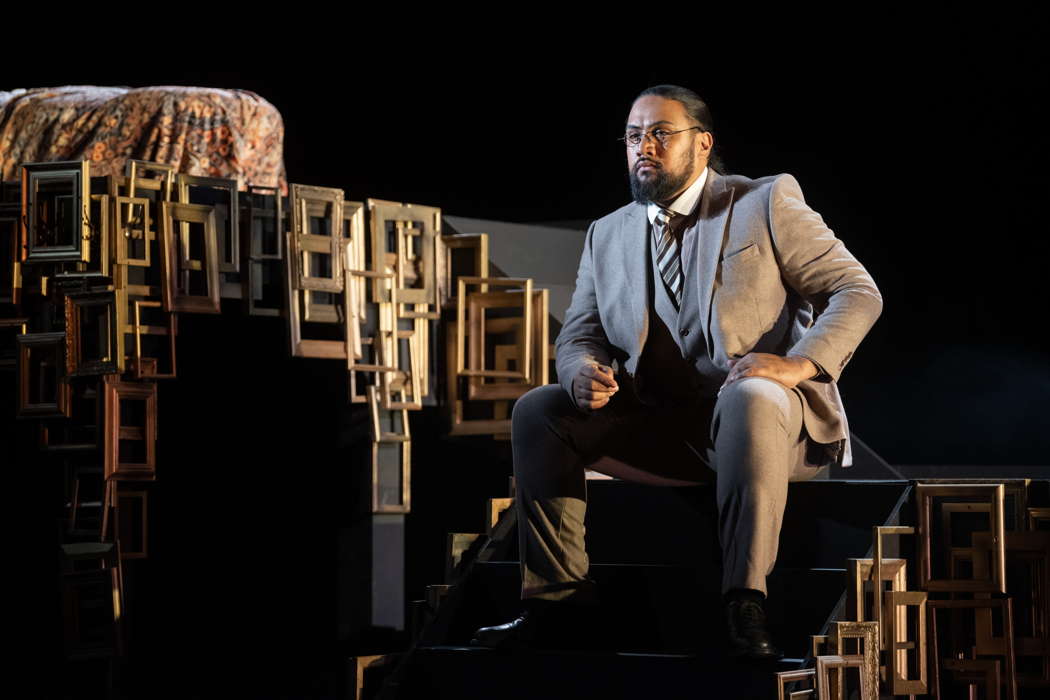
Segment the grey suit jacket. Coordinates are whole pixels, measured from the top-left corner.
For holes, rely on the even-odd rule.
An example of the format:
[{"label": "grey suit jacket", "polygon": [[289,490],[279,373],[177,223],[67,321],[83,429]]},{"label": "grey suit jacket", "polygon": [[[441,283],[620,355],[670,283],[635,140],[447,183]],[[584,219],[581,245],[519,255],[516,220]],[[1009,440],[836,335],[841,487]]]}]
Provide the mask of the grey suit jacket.
[{"label": "grey suit jacket", "polygon": [[[700,203],[697,268],[684,271],[699,291],[699,318],[708,342],[693,333],[690,357],[707,351],[714,365],[728,374],[728,361],[753,351],[807,357],[822,371],[797,385],[804,402],[804,424],[816,457],[808,463],[852,465],[848,425],[836,382],[854,351],[882,311],[882,297],[871,277],[815,211],[806,205],[798,181],[788,173],[755,179],[734,175],[721,175],[711,169]],[[645,205],[633,202],[591,223],[587,233],[573,297],[556,342],[556,364],[560,383],[572,398],[572,381],[584,364],[594,362],[608,365],[616,358],[622,372],[634,376],[647,337],[649,320],[646,293],[648,222]]]}]

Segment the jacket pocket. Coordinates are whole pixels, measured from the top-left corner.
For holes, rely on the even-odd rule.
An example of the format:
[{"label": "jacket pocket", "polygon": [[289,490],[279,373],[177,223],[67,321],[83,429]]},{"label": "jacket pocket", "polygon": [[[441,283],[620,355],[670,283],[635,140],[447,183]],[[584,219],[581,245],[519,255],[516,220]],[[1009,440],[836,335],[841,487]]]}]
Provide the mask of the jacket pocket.
[{"label": "jacket pocket", "polygon": [[752,258],[753,257],[758,254],[758,248],[756,242],[751,242],[745,246],[732,252],[726,254],[723,258],[723,262],[737,262]]}]

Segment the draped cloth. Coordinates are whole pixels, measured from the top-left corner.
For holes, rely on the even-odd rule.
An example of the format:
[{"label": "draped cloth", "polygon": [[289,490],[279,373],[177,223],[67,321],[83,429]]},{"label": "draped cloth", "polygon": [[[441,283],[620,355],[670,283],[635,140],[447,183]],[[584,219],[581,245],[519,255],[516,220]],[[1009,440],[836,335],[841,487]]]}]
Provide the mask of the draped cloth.
[{"label": "draped cloth", "polygon": [[66,86],[0,91],[0,180],[18,180],[20,163],[77,160],[90,160],[92,175],[123,175],[126,159],[139,159],[173,165],[178,172],[196,176],[236,179],[243,190],[248,185],[279,187],[284,195],[288,192],[283,157],[283,121],[276,107],[249,90],[172,86],[142,87]]}]

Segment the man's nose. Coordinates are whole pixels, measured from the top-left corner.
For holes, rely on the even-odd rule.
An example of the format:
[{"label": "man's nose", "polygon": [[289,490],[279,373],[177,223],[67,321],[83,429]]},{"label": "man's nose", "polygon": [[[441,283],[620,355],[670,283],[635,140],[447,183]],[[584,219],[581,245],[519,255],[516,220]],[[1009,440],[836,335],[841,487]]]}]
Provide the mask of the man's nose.
[{"label": "man's nose", "polygon": [[651,156],[656,154],[659,149],[659,146],[655,137],[648,134],[643,135],[642,139],[636,147],[636,157],[643,155]]}]

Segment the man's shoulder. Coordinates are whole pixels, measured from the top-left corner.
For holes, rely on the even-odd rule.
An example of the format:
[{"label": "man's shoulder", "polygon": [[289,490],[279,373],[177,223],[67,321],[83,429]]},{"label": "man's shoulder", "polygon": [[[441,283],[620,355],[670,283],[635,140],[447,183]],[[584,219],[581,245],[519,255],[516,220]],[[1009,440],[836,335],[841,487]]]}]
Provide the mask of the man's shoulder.
[{"label": "man's shoulder", "polygon": [[777,173],[779,174],[770,175],[754,178],[733,174],[720,176],[724,182],[726,187],[745,192],[760,191],[764,191],[768,192],[779,180],[786,179],[798,183],[794,176],[788,173]]}]

